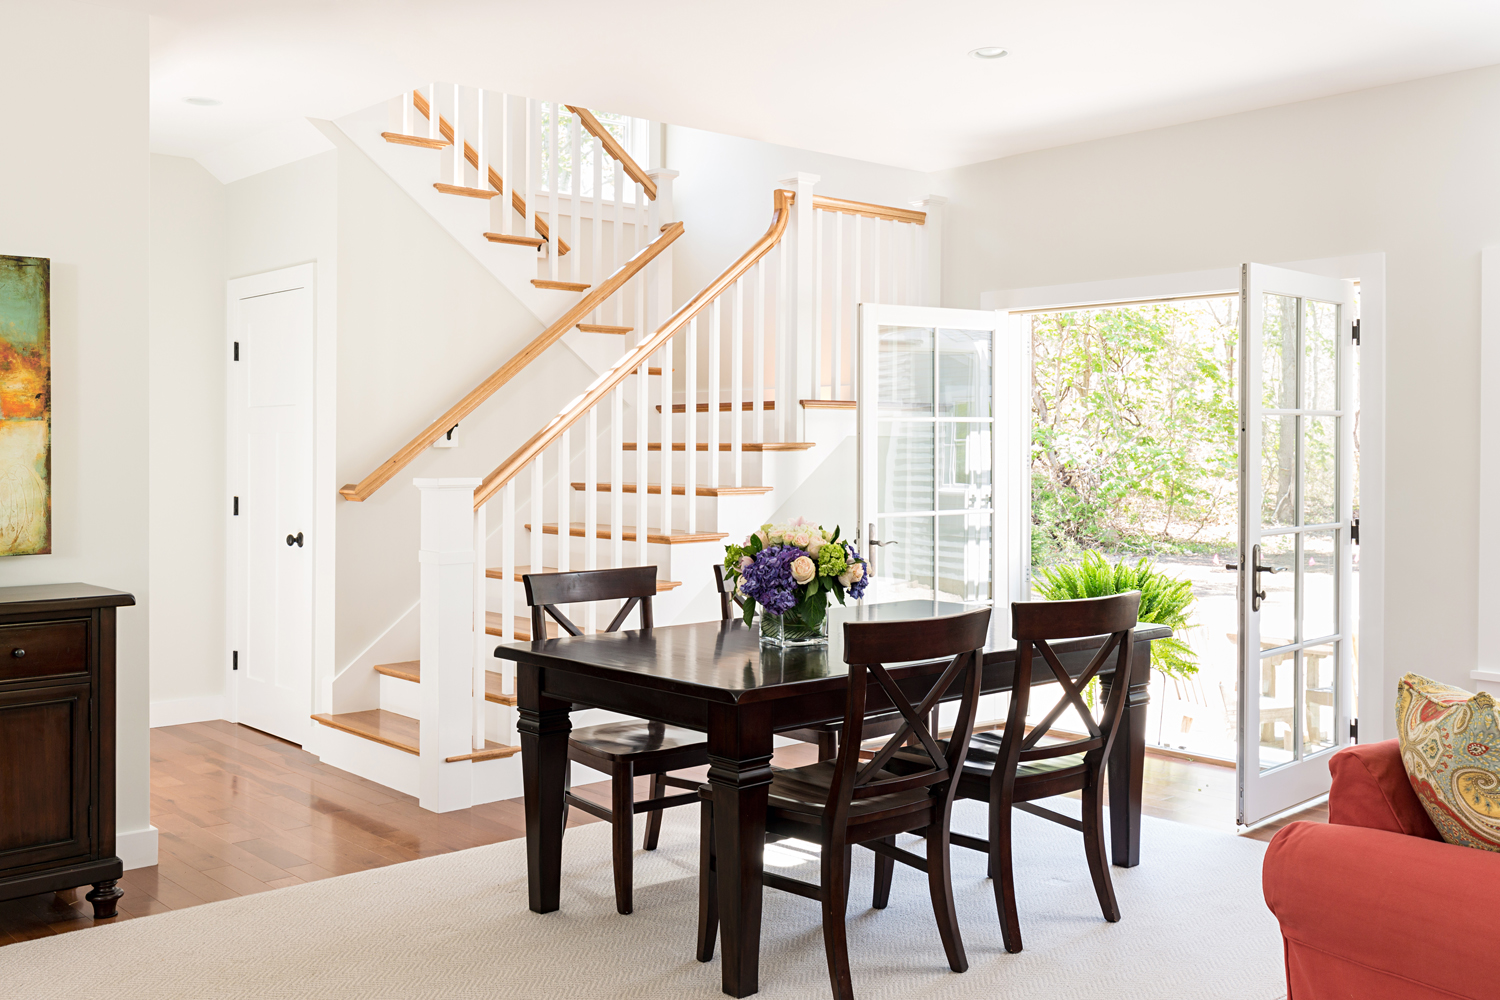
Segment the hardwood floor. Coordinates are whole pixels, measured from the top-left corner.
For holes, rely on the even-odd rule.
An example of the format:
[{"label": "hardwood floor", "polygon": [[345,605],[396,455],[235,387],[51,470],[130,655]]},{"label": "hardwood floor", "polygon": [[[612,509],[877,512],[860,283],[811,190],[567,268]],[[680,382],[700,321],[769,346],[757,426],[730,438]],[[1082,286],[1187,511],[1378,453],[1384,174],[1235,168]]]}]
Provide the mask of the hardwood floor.
[{"label": "hardwood floor", "polygon": [[[119,883],[124,892],[117,921],[522,837],[525,824],[521,800],[511,799],[444,814],[426,812],[410,797],[321,763],[299,747],[252,729],[222,721],[152,729],[152,820],[161,833],[158,866],[127,871]],[[1146,764],[1144,810],[1150,815],[1230,832],[1234,830],[1234,770],[1203,763],[1149,756]],[[91,907],[83,900],[84,888],[0,903],[0,945],[92,926]],[[798,745],[777,751],[776,764],[792,767],[813,760],[813,747]],[[1265,840],[1292,818],[1326,821],[1326,808],[1319,807],[1248,834]],[[607,783],[575,788],[575,792],[609,805]],[[572,809],[569,826],[599,821]],[[637,794],[645,796],[644,778]]]}]

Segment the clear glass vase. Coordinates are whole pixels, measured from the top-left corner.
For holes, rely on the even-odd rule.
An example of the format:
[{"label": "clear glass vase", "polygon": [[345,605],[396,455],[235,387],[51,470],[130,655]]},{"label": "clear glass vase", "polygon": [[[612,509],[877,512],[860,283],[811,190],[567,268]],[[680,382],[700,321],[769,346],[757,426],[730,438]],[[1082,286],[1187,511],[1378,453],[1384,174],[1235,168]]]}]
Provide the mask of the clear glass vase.
[{"label": "clear glass vase", "polygon": [[763,610],[760,616],[760,641],[762,645],[781,647],[807,646],[828,643],[828,619],[826,613],[817,625],[808,625],[797,611],[793,610],[780,615],[768,613]]}]

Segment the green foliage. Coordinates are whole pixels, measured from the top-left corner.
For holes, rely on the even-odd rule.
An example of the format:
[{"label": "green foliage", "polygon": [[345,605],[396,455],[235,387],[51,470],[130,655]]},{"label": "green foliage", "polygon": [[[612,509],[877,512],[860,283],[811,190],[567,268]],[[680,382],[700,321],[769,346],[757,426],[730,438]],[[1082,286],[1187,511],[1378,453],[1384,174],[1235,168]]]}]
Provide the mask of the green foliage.
[{"label": "green foliage", "polygon": [[1205,552],[1231,548],[1232,530],[1237,518],[1238,405],[1236,396],[1238,324],[1235,299],[1039,314],[1032,318],[1033,394],[1032,490],[1033,566],[1097,547],[1157,553]]},{"label": "green foliage", "polygon": [[1191,627],[1190,613],[1195,600],[1191,581],[1176,579],[1155,569],[1144,556],[1132,566],[1124,560],[1112,565],[1099,552],[1086,552],[1078,563],[1061,565],[1036,571],[1034,585],[1036,592],[1046,600],[1065,600],[1105,596],[1137,590],[1141,592],[1139,621],[1169,626],[1175,631],[1173,637],[1152,643],[1152,665],[1164,673],[1185,677],[1198,672],[1197,658],[1182,636],[1182,632]]}]

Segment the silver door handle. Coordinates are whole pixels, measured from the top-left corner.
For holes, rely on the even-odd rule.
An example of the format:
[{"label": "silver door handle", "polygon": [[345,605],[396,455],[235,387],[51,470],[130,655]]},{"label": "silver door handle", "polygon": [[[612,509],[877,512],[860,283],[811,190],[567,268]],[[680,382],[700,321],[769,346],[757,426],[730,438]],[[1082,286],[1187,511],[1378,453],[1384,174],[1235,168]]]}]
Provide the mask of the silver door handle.
[{"label": "silver door handle", "polygon": [[876,547],[899,544],[899,541],[893,540],[881,541],[874,539],[874,523],[869,523],[869,535],[868,546],[872,547]]},{"label": "silver door handle", "polygon": [[1252,611],[1259,611],[1262,603],[1266,598],[1266,592],[1260,588],[1259,577],[1261,573],[1269,573],[1273,574],[1285,571],[1288,567],[1265,565],[1261,563],[1261,546],[1257,543],[1252,549],[1252,557],[1250,566],[1252,575],[1251,585],[1252,591]]}]

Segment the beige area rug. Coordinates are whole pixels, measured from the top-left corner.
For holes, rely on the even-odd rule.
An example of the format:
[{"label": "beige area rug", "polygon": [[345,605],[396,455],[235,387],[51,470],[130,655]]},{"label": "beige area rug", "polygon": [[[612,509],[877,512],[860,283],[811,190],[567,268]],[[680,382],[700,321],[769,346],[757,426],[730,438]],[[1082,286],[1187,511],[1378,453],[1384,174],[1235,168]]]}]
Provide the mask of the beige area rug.
[{"label": "beige area rug", "polygon": [[[720,995],[720,964],[695,962],[697,812],[678,808],[668,813],[658,852],[636,852],[635,914],[614,913],[607,826],[597,823],[568,831],[560,912],[541,916],[527,911],[524,842],[513,841],[0,948],[0,994],[11,1000],[115,998],[262,998],[324,1000],[355,998],[712,998]],[[1124,920],[1112,925],[1101,920],[1077,834],[1032,816],[1017,814],[1017,882],[1025,951],[1005,954],[981,854],[954,850],[955,888],[970,970],[956,975],[947,968],[921,872],[898,865],[890,904],[883,912],[869,908],[874,855],[858,849],[848,930],[854,986],[860,1000],[1017,997],[1275,1000],[1285,994],[1279,932],[1260,895],[1262,843],[1146,818],[1141,866],[1112,870]],[[820,999],[829,996],[817,902],[766,889],[759,997]],[[982,804],[959,802],[957,828],[980,834],[985,828]]]}]

